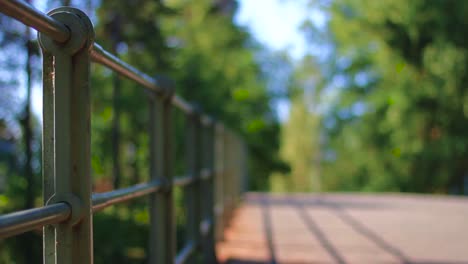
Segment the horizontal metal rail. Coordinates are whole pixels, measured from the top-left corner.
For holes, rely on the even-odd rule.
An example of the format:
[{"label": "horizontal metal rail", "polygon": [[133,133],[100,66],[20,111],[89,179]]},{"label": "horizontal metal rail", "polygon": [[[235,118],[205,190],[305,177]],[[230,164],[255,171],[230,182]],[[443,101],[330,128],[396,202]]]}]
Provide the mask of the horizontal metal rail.
[{"label": "horizontal metal rail", "polygon": [[186,262],[189,258],[195,251],[196,246],[197,246],[193,241],[189,241],[182,249],[177,255],[175,259],[175,264],[182,264]]},{"label": "horizontal metal rail", "polygon": [[134,185],[130,187],[103,193],[94,193],[92,196],[92,208],[94,212],[101,210],[107,207],[112,205],[130,200],[156,192],[162,189],[163,185],[160,181],[152,181],[151,182]]},{"label": "horizontal metal rail", "polygon": [[182,98],[176,95],[174,95],[171,102],[172,104],[180,109],[186,113],[191,113],[194,111],[194,107]]},{"label": "horizontal metal rail", "polygon": [[146,88],[157,93],[162,94],[164,93],[164,88],[157,84],[155,80],[144,73],[139,71],[125,62],[121,60],[112,54],[108,52],[98,44],[94,43],[93,47],[90,54],[93,61],[107,67],[124,76],[136,82]]},{"label": "horizontal metal rail", "polygon": [[15,0],[0,0],[1,12],[35,29],[40,32],[44,33],[56,41],[62,43],[66,42],[70,37],[70,30],[66,26],[47,15],[36,9],[25,1]]},{"label": "horizontal metal rail", "polygon": [[[196,178],[191,175],[185,175],[183,176],[178,176],[173,179],[173,185],[179,187],[189,185],[197,180]],[[200,170],[200,179],[205,180],[206,180],[210,179],[213,175],[212,170],[206,169],[207,168]]]},{"label": "horizontal metal rail", "polygon": [[[124,76],[136,82],[144,87],[161,95],[165,93],[168,88],[161,85],[154,79],[144,73],[139,71],[125,62],[121,60],[101,47],[98,43],[94,43],[93,48],[91,51],[91,57],[93,61],[111,69]],[[182,98],[174,94],[171,103],[186,113],[190,113],[193,112],[193,106]]]},{"label": "horizontal metal rail", "polygon": [[66,203],[62,202],[42,207],[25,210],[0,216],[0,238],[4,238],[16,235],[39,228],[41,228],[46,225],[56,224],[66,220],[71,216],[71,207]]},{"label": "horizontal metal rail", "polygon": [[173,181],[173,185],[176,186],[180,187],[188,185],[196,181],[196,178],[191,175],[185,175],[183,176],[179,176],[174,178]]}]

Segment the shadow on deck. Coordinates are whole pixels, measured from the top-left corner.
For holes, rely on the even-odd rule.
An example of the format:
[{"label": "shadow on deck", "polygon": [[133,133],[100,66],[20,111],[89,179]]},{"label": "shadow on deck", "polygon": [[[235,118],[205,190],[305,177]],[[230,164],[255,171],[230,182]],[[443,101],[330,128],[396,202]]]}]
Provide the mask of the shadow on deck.
[{"label": "shadow on deck", "polygon": [[217,244],[218,254],[222,263],[237,264],[275,264],[336,263],[340,264],[357,263],[452,264],[468,264],[468,199],[438,196],[412,195],[371,195],[337,194],[310,195],[306,194],[290,195],[279,195],[248,193],[242,207],[238,209],[225,233],[225,240]]}]

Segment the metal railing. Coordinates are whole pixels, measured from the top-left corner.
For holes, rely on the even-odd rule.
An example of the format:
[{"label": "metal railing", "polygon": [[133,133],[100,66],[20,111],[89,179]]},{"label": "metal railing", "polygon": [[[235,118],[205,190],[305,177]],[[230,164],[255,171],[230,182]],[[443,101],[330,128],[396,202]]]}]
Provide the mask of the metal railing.
[{"label": "metal railing", "polygon": [[[214,244],[221,237],[224,223],[240,197],[241,177],[245,176],[245,146],[242,140],[213,119],[202,113],[194,106],[175,94],[173,85],[164,79],[153,78],[137,70],[106,51],[94,41],[93,25],[85,13],[75,8],[61,7],[45,14],[24,2],[13,0],[0,0],[0,12],[5,14],[37,30],[43,59],[43,207],[26,210],[0,216],[0,238],[5,238],[43,227],[43,263],[93,263],[93,231],[92,214],[111,205],[149,195],[150,224],[149,263],[193,263],[196,255],[201,255],[204,263],[215,263],[216,259]],[[132,186],[103,193],[92,193],[90,144],[91,140],[90,121],[90,66],[92,62],[100,64],[134,81],[149,91],[150,101],[150,181]],[[182,177],[173,177],[172,142],[172,111],[175,106],[183,112],[187,122],[186,136],[187,174]],[[184,187],[186,194],[188,240],[182,250],[176,254],[173,190],[175,186]]]}]

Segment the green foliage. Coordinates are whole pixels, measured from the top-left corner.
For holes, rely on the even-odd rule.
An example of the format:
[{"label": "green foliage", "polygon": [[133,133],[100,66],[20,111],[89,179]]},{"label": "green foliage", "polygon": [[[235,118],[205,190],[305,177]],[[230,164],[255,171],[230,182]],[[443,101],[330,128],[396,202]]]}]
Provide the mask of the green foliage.
[{"label": "green foliage", "polygon": [[307,56],[300,63],[290,81],[290,111],[288,119],[283,125],[281,134],[280,155],[284,161],[288,163],[290,167],[290,172],[281,174],[277,173],[272,175],[271,183],[272,191],[277,191],[281,192],[290,191],[300,192],[321,191],[320,162],[320,156],[321,118],[319,111],[321,98],[321,89],[323,85],[316,63],[312,57]]},{"label": "green foliage", "polygon": [[333,71],[326,76],[330,81],[338,77],[345,81],[333,87],[339,91],[331,112],[326,115],[325,121],[333,125],[326,127],[327,141],[325,148],[324,175],[324,184],[328,190],[404,191],[421,192],[462,192],[463,178],[467,171],[468,152],[466,147],[468,142],[466,124],[468,123],[466,82],[468,78],[467,67],[468,43],[465,37],[468,32],[465,15],[468,10],[468,4],[464,1],[399,1],[341,0],[332,2],[327,11],[332,15],[329,24],[331,44],[336,51]]},{"label": "green foliage", "polygon": [[183,1],[171,1],[167,3],[170,9],[175,10],[178,15],[168,16],[161,25],[165,35],[169,37],[169,43],[172,47],[171,59],[174,69],[170,75],[176,80],[178,93],[182,96],[201,105],[206,113],[214,115],[217,119],[221,120],[229,127],[242,135],[247,142],[250,153],[250,175],[256,175],[250,178],[250,187],[255,190],[266,190],[268,176],[272,170],[280,169],[282,165],[277,156],[279,126],[270,105],[271,97],[266,87],[266,83],[261,74],[261,70],[254,57],[255,52],[260,51],[259,47],[247,47],[251,41],[250,36],[244,30],[233,24],[232,14],[221,12],[213,7],[213,1],[205,1],[190,3]]},{"label": "green foliage", "polygon": [[127,206],[116,206],[108,209],[95,215],[93,220],[94,224],[94,241],[95,263],[107,263],[111,261],[113,263],[146,263],[147,251],[147,244],[149,240],[148,234],[149,232],[147,210],[142,208],[137,208],[134,206],[129,207]]}]

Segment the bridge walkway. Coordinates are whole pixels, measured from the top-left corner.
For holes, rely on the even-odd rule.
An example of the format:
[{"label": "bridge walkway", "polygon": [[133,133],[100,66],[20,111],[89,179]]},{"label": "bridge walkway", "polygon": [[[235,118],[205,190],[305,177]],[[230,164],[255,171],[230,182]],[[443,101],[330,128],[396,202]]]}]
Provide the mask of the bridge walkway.
[{"label": "bridge walkway", "polygon": [[248,193],[243,204],[236,212],[224,234],[224,241],[217,243],[217,251],[222,263],[236,264],[240,263],[249,264],[272,263],[296,264],[315,263],[362,264],[366,263],[463,264],[468,264],[468,199],[439,196],[386,194],[387,195],[358,194],[277,195],[270,194]]}]

